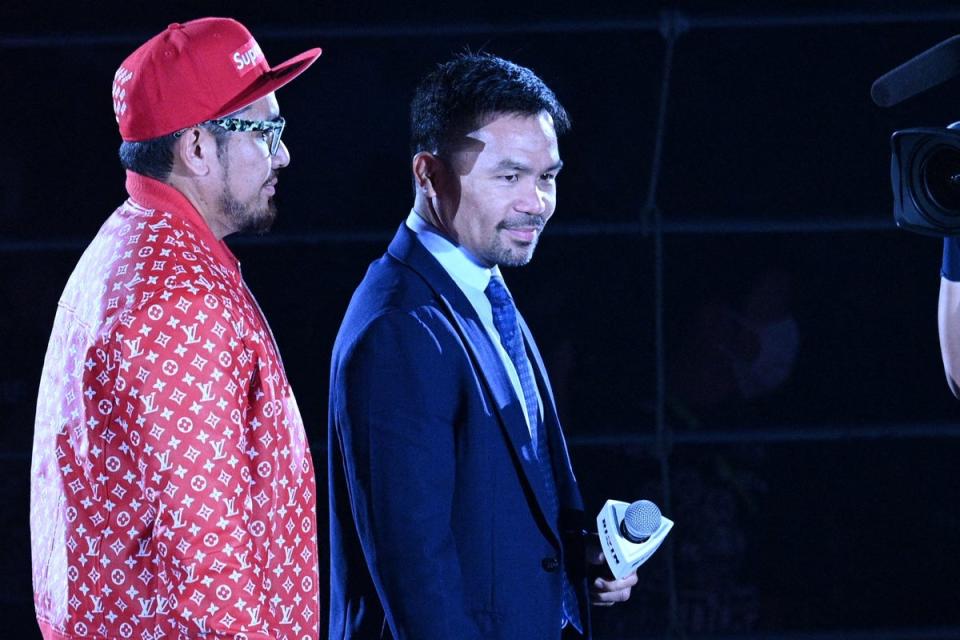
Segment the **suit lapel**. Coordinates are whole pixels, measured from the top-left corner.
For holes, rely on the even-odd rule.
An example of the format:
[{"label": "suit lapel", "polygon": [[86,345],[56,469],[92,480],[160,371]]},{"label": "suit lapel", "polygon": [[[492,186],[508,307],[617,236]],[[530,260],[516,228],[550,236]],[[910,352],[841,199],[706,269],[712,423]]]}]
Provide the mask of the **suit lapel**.
[{"label": "suit lapel", "polygon": [[529,352],[532,356],[533,366],[544,409],[544,431],[549,441],[556,488],[560,506],[559,526],[563,532],[563,552],[572,559],[566,562],[569,578],[576,591],[581,622],[587,630],[586,637],[590,636],[591,616],[586,576],[586,565],[576,558],[586,556],[584,536],[591,523],[584,516],[583,501],[573,471],[565,439],[560,424],[552,389],[541,354],[525,320],[518,314],[518,321]]},{"label": "suit lapel", "polygon": [[519,461],[525,480],[531,488],[540,511],[558,543],[560,539],[557,523],[546,517],[549,501],[546,496],[545,481],[536,459],[524,415],[503,364],[489,336],[471,303],[444,269],[420,243],[413,232],[403,224],[389,247],[388,253],[418,273],[434,291],[473,359],[478,377],[488,390],[501,426]]},{"label": "suit lapel", "polygon": [[529,328],[522,316],[518,312],[518,320],[528,351],[532,356],[533,367],[544,410],[544,429],[550,446],[551,460],[561,508],[583,509],[582,500],[573,472],[567,445],[560,424],[552,389],[541,354]]}]

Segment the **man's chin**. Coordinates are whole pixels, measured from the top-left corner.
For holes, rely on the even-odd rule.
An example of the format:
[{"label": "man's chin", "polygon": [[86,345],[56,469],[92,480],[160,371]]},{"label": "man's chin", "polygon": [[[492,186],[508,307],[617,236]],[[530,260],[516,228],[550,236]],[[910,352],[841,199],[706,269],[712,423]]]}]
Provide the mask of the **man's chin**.
[{"label": "man's chin", "polygon": [[515,249],[511,251],[502,253],[497,263],[498,265],[506,267],[518,267],[527,265],[532,259],[535,249],[535,245],[527,247],[524,251]]},{"label": "man's chin", "polygon": [[272,197],[268,198],[261,207],[254,209],[224,195],[220,204],[225,217],[233,227],[232,233],[249,233],[261,235],[269,231],[277,217],[277,208]]},{"label": "man's chin", "polygon": [[241,231],[247,233],[258,235],[263,235],[270,231],[277,217],[277,209],[272,198],[270,198],[265,209],[263,209],[248,217]]}]

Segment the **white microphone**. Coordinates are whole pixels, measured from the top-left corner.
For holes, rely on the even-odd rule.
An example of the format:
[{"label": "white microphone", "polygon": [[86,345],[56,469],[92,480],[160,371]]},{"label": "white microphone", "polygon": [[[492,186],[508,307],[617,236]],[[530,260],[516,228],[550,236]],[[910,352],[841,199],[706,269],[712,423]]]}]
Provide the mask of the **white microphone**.
[{"label": "white microphone", "polygon": [[659,508],[653,502],[641,500],[629,504],[621,501],[608,500],[597,516],[597,525],[601,547],[608,565],[616,579],[621,579],[633,572],[657,550],[673,526],[674,522],[661,515]]}]

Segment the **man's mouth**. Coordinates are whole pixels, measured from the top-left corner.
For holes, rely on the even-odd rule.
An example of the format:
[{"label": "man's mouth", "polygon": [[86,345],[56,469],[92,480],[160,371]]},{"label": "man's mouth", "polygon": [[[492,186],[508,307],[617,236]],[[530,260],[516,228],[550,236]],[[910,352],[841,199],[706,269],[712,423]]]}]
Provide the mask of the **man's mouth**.
[{"label": "man's mouth", "polygon": [[540,227],[506,227],[504,230],[511,238],[521,243],[525,243],[527,244],[535,242],[540,231]]}]

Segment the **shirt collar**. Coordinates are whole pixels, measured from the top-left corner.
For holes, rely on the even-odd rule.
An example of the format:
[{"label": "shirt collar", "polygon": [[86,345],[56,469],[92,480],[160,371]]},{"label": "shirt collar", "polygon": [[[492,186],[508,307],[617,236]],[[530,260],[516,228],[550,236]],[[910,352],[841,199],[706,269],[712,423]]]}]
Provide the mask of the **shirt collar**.
[{"label": "shirt collar", "polygon": [[437,260],[450,276],[460,283],[483,292],[486,288],[492,276],[502,277],[497,264],[492,268],[488,268],[478,263],[476,259],[463,247],[455,244],[443,235],[441,231],[426,221],[415,211],[411,211],[406,220],[406,226],[416,233],[418,239],[421,243]]},{"label": "shirt collar", "polygon": [[198,241],[202,240],[210,249],[219,262],[236,270],[239,266],[239,262],[227,245],[216,237],[203,217],[186,196],[172,186],[152,178],[127,170],[126,175],[126,189],[131,199],[142,208],[160,210],[171,213],[190,225],[196,234]]}]

